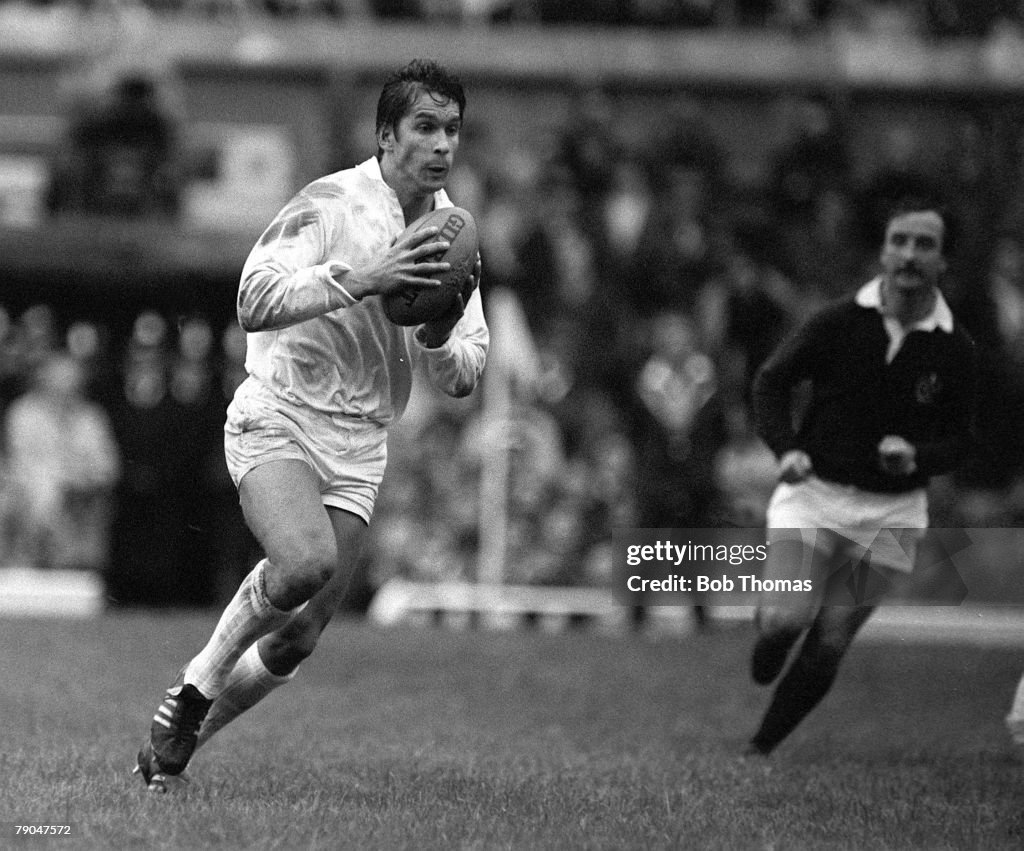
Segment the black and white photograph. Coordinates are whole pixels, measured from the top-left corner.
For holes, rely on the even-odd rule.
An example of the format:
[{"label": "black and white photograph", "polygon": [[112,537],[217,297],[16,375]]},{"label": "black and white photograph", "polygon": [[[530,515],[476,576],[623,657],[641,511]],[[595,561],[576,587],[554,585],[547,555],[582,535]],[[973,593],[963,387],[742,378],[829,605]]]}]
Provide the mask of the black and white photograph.
[{"label": "black and white photograph", "polygon": [[670,851],[974,851],[1024,848],[1024,4],[1015,0],[0,0],[0,849],[284,851]]}]

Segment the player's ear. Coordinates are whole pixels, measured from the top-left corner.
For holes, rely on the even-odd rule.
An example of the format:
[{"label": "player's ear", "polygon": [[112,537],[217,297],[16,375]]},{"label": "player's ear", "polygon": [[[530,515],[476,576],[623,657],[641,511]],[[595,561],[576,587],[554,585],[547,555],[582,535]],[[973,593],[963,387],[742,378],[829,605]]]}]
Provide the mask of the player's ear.
[{"label": "player's ear", "polygon": [[394,143],[394,136],[393,129],[390,125],[386,125],[378,130],[377,137],[378,146],[384,151],[388,151],[392,150]]}]

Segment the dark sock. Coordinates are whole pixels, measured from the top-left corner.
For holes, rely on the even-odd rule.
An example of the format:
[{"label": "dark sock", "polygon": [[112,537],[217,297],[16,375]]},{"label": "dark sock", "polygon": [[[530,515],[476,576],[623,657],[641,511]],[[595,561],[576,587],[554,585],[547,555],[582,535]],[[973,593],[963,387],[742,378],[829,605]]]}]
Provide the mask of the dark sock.
[{"label": "dark sock", "polygon": [[822,647],[813,633],[808,636],[789,670],[778,685],[758,731],[751,741],[751,747],[762,753],[767,754],[786,738],[823,698],[828,692],[836,677],[842,653]]},{"label": "dark sock", "polygon": [[779,675],[784,667],[790,651],[800,634],[802,630],[786,630],[759,637],[755,644],[751,659],[751,676],[758,685],[766,685],[774,681]]}]

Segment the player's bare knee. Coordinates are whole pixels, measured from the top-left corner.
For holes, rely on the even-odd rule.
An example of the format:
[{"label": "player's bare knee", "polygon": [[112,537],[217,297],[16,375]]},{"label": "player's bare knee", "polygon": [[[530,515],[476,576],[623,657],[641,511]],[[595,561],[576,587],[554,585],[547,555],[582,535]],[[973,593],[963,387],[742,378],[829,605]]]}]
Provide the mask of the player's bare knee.
[{"label": "player's bare knee", "polygon": [[311,553],[297,560],[293,564],[295,590],[300,589],[306,600],[318,592],[329,582],[337,568],[337,559],[322,553]]},{"label": "player's bare knee", "polygon": [[278,571],[277,583],[279,590],[276,596],[273,592],[268,578],[268,593],[273,600],[287,600],[286,608],[291,608],[307,601],[330,581],[339,566],[336,548],[333,541],[317,542],[310,539],[293,543],[283,554],[277,556],[275,560],[282,568]]}]

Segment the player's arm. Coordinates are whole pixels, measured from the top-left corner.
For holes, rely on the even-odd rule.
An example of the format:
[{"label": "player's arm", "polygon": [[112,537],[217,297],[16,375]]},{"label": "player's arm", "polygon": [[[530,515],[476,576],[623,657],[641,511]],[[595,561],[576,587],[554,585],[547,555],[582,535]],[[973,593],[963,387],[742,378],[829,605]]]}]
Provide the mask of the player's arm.
[{"label": "player's arm", "polygon": [[355,303],[356,299],[334,280],[327,265],[323,262],[326,251],[326,226],[324,209],[301,193],[288,202],[266,229],[250,252],[243,269],[237,300],[238,319],[243,329],[250,332],[280,329]]},{"label": "player's arm", "polygon": [[416,262],[421,258],[445,248],[448,243],[431,241],[437,230],[427,229],[411,238],[393,243],[388,249],[364,267],[355,269],[343,263],[327,261],[330,228],[329,215],[321,204],[301,193],[285,206],[263,234],[250,253],[243,270],[237,305],[239,322],[246,331],[263,331],[284,328],[354,304],[366,295],[388,292],[410,286],[440,286],[431,276],[447,270],[447,263]]},{"label": "player's arm", "polygon": [[783,341],[757,370],[752,387],[752,409],[755,425],[759,434],[784,465],[780,465],[780,476],[786,479],[788,467],[800,468],[798,478],[802,478],[809,473],[809,459],[799,446],[793,413],[793,398],[796,388],[802,381],[813,377],[813,365],[822,332],[821,321],[811,320]]},{"label": "player's arm", "polygon": [[428,375],[432,383],[446,394],[457,397],[466,396],[474,389],[482,374],[489,345],[489,332],[485,320],[479,288],[481,265],[479,256],[472,274],[450,311],[439,319],[418,327],[414,333],[415,344],[426,356]]}]

